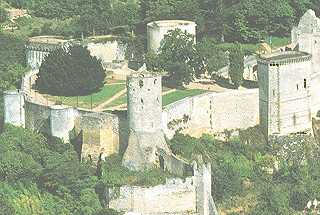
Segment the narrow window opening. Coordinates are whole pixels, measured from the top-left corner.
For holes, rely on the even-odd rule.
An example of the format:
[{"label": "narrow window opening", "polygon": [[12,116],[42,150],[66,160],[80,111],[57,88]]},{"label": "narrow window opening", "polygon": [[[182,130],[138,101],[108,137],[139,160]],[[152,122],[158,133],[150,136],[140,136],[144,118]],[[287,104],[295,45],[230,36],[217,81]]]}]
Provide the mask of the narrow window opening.
[{"label": "narrow window opening", "polygon": [[274,97],[275,95],[275,90],[272,90],[272,93]]},{"label": "narrow window opening", "polygon": [[299,85],[297,83],[296,87],[298,91],[299,89]]},{"label": "narrow window opening", "polygon": [[141,101],[142,105],[144,102],[142,98]]},{"label": "narrow window opening", "polygon": [[295,127],[297,122],[296,119],[297,121],[296,115],[295,113],[293,116],[293,124]]},{"label": "narrow window opening", "polygon": [[155,79],[154,82],[155,85],[157,83],[157,79]]},{"label": "narrow window opening", "polygon": [[140,80],[139,83],[140,88],[142,88],[144,84],[142,80]]},{"label": "narrow window opening", "polygon": [[304,87],[306,90],[307,86],[307,82],[305,78],[304,80]]}]

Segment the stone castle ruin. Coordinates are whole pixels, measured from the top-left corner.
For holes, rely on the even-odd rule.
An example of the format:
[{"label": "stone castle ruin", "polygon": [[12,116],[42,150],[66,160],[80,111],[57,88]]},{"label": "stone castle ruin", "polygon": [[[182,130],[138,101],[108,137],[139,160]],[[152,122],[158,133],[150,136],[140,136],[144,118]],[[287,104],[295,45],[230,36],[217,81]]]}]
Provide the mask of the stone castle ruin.
[{"label": "stone castle ruin", "polygon": [[169,31],[177,29],[179,29],[190,34],[194,36],[194,39],[196,39],[196,23],[191,21],[179,20],[164,20],[160,21],[155,21],[147,24],[147,35],[148,39],[147,42],[148,50],[151,51],[157,52],[161,44],[162,39],[167,35]]},{"label": "stone castle ruin", "polygon": [[29,39],[26,45],[26,54],[27,64],[31,66],[34,69],[38,69],[42,63],[44,59],[49,53],[58,48],[67,47],[73,44],[81,44],[87,47],[90,52],[90,54],[98,59],[100,59],[105,69],[116,68],[122,67],[125,61],[125,54],[127,46],[123,40],[119,37],[114,36],[110,35],[105,35],[101,36],[90,37],[83,41],[71,40],[64,39],[63,37],[57,36],[38,36],[30,38]]},{"label": "stone castle ruin", "polygon": [[[292,43],[296,46],[295,51],[277,52],[258,56],[256,60],[258,72],[259,89],[230,90],[222,93],[211,92],[192,97],[188,97],[162,108],[162,87],[160,75],[147,72],[142,69],[127,76],[127,127],[129,127],[129,137],[123,159],[123,165],[134,170],[146,169],[155,166],[169,171],[178,175],[182,175],[186,169],[192,170],[192,177],[187,178],[185,182],[174,180],[170,180],[164,185],[149,188],[126,186],[120,188],[120,195],[111,198],[110,206],[119,210],[138,212],[147,215],[170,214],[182,215],[186,214],[209,215],[217,214],[211,195],[211,168],[202,164],[198,169],[195,164],[189,164],[174,156],[170,151],[166,143],[166,138],[171,139],[177,130],[194,135],[200,135],[208,132],[217,134],[226,131],[245,129],[259,125],[266,137],[273,135],[281,135],[312,130],[312,119],[320,108],[320,59],[320,21],[310,9],[301,19],[299,25],[292,30]],[[81,159],[90,159],[96,160],[119,152],[121,133],[121,127],[118,115],[70,107],[43,103],[40,99],[32,96],[32,87],[37,70],[34,69],[23,78],[21,90],[5,92],[4,98],[5,110],[5,122],[48,134],[63,139],[66,143],[71,140],[71,136],[80,138],[82,142]],[[148,24],[148,49],[157,51],[164,36],[171,30],[178,28],[195,35],[195,23],[184,21],[157,21]],[[45,54],[40,54],[30,46],[27,56],[29,64],[39,67]],[[49,49],[44,49],[42,53],[48,53]]]},{"label": "stone castle ruin", "polygon": [[156,152],[159,149],[169,152],[162,129],[162,89],[161,76],[159,75],[148,73],[145,71],[139,71],[138,73],[130,75],[127,79],[128,108],[127,115],[130,130],[129,137],[128,146],[123,159],[123,164],[131,169],[138,170],[149,168],[157,161]]}]

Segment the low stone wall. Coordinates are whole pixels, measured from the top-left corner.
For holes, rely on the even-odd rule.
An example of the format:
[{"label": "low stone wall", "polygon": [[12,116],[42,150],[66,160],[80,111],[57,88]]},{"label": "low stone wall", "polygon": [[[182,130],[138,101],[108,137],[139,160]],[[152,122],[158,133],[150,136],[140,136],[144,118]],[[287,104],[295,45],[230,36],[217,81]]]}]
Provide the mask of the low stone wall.
[{"label": "low stone wall", "polygon": [[185,180],[179,179],[168,179],[166,184],[152,187],[124,186],[120,188],[119,195],[112,198],[109,204],[110,207],[119,211],[139,213],[143,215],[193,215],[217,215],[217,211],[211,196],[211,170],[210,166],[204,165],[199,170],[195,167],[195,172],[194,176],[186,178]]},{"label": "low stone wall", "polygon": [[40,132],[51,135],[50,124],[50,109],[48,106],[31,102],[26,100],[25,105],[25,124],[26,128],[30,129],[37,132]]},{"label": "low stone wall", "polygon": [[188,130],[208,132],[207,131],[218,133],[227,130],[245,129],[259,124],[259,94],[258,89],[250,89],[246,90],[234,90],[221,93],[208,93],[192,97],[189,97],[169,105],[165,108],[162,115],[163,125],[163,130],[168,138],[172,138],[176,131],[188,129]]}]

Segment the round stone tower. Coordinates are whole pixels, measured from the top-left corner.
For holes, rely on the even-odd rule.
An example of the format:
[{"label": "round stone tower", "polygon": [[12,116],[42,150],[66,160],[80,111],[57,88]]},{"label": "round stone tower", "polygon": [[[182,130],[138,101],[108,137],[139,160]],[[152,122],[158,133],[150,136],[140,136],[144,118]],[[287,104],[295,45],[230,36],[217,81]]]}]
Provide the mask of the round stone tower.
[{"label": "round stone tower", "polygon": [[60,105],[55,105],[50,107],[50,124],[51,134],[52,136],[60,138],[64,140],[64,142],[68,142],[70,141],[69,136],[69,132],[73,130],[74,129],[75,121],[75,115],[76,115],[75,111],[72,107],[68,107]]},{"label": "round stone tower", "polygon": [[26,57],[27,63],[30,67],[35,69],[40,67],[43,60],[49,53],[58,48],[60,48],[66,45],[68,41],[64,39],[62,38],[64,37],[52,36],[37,36],[35,37],[29,38],[29,39],[26,45]]},{"label": "round stone tower", "polygon": [[140,72],[128,76],[127,81],[128,114],[127,112],[130,130],[128,146],[124,156],[123,163],[126,167],[135,170],[139,170],[152,167],[158,163],[156,153],[160,148],[168,152],[170,151],[166,143],[162,129],[162,94],[161,75],[153,74],[146,72]]},{"label": "round stone tower", "polygon": [[24,94],[22,91],[16,90],[12,90],[14,91],[5,91],[4,94],[4,122],[10,124],[17,126],[25,127],[25,112],[24,105],[25,101],[24,98]]},{"label": "round stone tower", "polygon": [[155,21],[147,24],[147,39],[148,51],[153,50],[151,51],[157,52],[160,46],[162,40],[167,33],[171,30],[179,29],[183,31],[193,35],[195,39],[196,35],[196,23],[191,21],[179,20],[162,20],[160,21]]}]

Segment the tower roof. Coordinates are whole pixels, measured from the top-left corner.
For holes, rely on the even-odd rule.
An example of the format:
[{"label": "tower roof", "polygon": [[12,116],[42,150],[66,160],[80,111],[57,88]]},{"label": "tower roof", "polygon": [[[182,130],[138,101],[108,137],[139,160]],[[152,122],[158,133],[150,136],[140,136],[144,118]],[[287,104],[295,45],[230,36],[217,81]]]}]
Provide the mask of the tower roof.
[{"label": "tower roof", "polygon": [[275,52],[270,54],[262,55],[259,56],[259,61],[260,63],[269,64],[287,64],[293,62],[307,61],[311,60],[311,55],[305,52],[293,51],[286,51],[284,52]]}]

